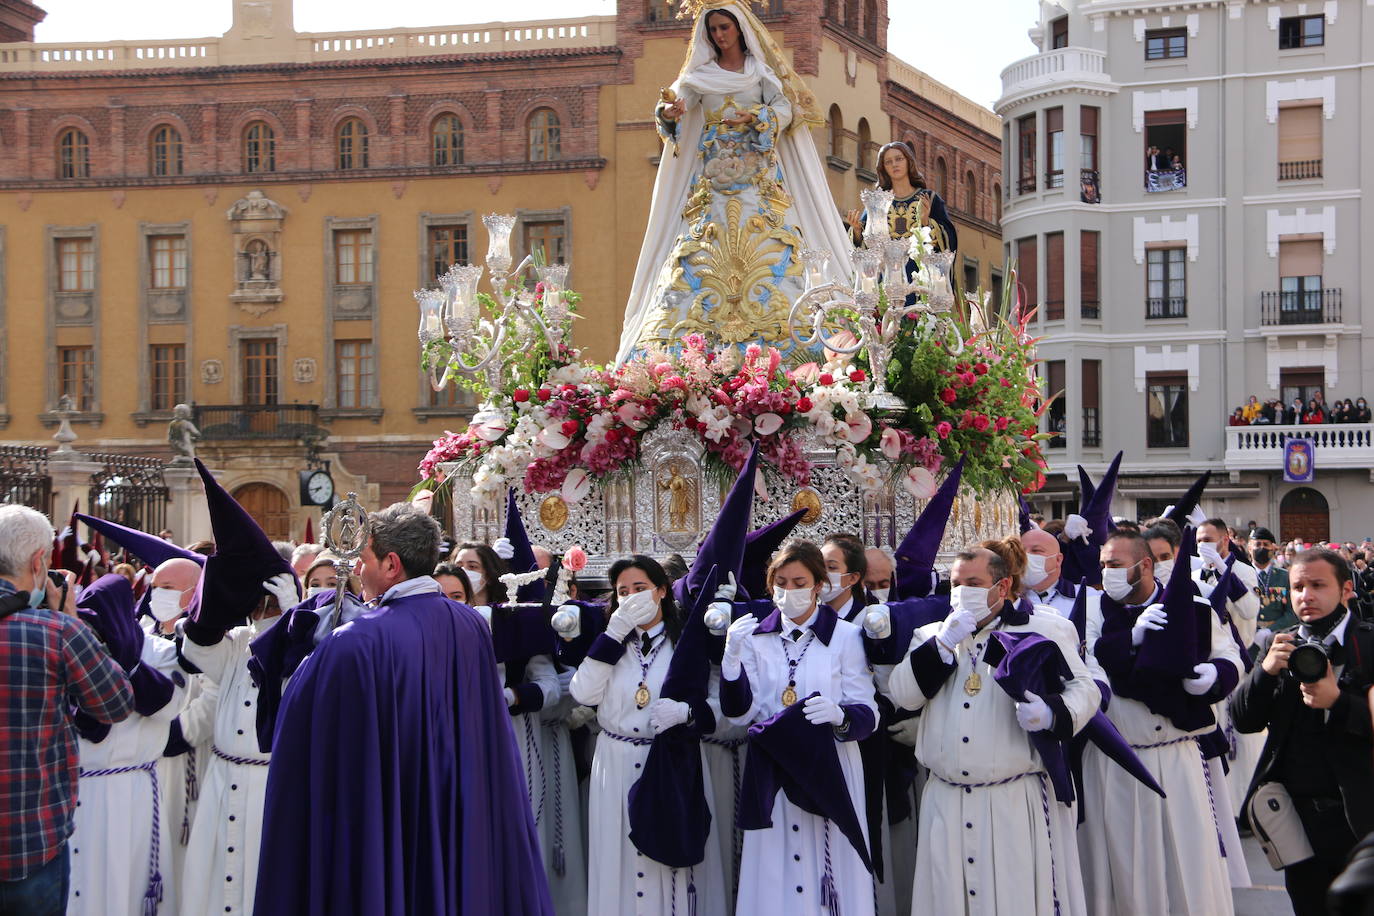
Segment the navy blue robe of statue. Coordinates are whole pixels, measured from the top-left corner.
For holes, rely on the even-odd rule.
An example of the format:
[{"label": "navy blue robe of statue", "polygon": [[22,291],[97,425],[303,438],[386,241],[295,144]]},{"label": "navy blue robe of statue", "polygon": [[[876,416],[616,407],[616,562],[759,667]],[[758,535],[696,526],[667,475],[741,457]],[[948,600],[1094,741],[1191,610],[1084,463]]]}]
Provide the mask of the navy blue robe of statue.
[{"label": "navy blue robe of statue", "polygon": [[277,720],[268,786],[255,911],[260,916],[399,916],[403,914],[553,914],[525,786],[487,625],[469,608],[432,592],[396,598],[329,634],[299,667],[286,688]]}]

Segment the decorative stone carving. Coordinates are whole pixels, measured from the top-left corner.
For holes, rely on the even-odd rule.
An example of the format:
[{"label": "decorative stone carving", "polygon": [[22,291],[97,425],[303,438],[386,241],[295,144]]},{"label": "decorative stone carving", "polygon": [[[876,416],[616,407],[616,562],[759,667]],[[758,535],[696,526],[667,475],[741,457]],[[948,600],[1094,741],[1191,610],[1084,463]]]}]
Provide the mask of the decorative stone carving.
[{"label": "decorative stone carving", "polygon": [[293,363],[293,381],[300,384],[313,383],[316,379],[317,364],[314,358],[305,357],[295,359]]},{"label": "decorative stone carving", "polygon": [[250,315],[259,317],[272,310],[282,299],[280,263],[282,224],[287,214],[286,208],[269,198],[260,190],[254,189],[233,204],[225,214],[232,227],[235,256],[235,288],[229,299]]},{"label": "decorative stone carving", "polygon": [[201,438],[201,434],[192,419],[192,410],[188,404],[177,404],[174,409],[174,415],[168,426],[168,441],[175,456],[171,462],[172,466],[186,466],[193,465],[195,454],[195,442]]},{"label": "decorative stone carving", "polygon": [[201,367],[201,380],[202,384],[211,385],[218,384],[223,381],[224,374],[223,363],[217,359],[207,359],[202,362]]}]

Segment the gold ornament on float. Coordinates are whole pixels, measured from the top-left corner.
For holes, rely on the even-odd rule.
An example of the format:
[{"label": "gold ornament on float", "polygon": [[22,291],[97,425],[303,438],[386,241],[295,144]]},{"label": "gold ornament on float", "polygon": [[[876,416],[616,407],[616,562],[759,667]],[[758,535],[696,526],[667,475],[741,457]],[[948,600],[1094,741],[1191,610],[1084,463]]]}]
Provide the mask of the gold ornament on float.
[{"label": "gold ornament on float", "polygon": [[545,529],[552,532],[558,531],[565,527],[569,519],[569,512],[567,504],[559,495],[555,494],[548,497],[541,502],[539,509],[540,520]]},{"label": "gold ornament on float", "polygon": [[800,490],[794,495],[791,505],[791,511],[796,512],[805,508],[806,512],[801,519],[802,524],[810,525],[815,523],[820,519],[822,512],[822,503],[819,496],[814,490],[808,488]]}]

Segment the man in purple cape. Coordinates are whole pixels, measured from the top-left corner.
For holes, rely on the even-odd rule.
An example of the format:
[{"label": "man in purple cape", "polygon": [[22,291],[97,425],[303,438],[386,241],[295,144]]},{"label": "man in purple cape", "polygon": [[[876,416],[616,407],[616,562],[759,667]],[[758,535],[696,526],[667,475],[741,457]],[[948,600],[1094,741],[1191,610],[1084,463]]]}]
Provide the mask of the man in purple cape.
[{"label": "man in purple cape", "polygon": [[284,693],[273,746],[255,910],[257,916],[383,916],[387,914],[540,914],[553,913],[533,822],[487,625],[474,611],[444,597],[429,572],[437,562],[441,532],[433,518],[408,504],[397,504],[370,516],[361,572],[365,594],[379,598],[376,606],[326,636],[298,669]]}]

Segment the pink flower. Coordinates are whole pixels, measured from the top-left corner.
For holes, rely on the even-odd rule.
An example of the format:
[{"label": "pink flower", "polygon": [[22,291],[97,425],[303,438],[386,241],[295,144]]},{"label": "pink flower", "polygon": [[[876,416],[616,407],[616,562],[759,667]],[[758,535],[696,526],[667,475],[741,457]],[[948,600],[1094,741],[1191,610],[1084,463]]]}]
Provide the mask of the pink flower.
[{"label": "pink flower", "polygon": [[990,424],[989,418],[985,415],[979,414],[973,418],[972,423],[973,428],[979,432],[987,431],[986,430]]},{"label": "pink flower", "polygon": [[903,488],[913,497],[919,499],[928,499],[935,495],[937,488],[934,476],[923,467],[917,466],[909,469],[902,480]]},{"label": "pink flower", "polygon": [[936,432],[941,439],[945,439],[949,437],[953,429],[952,425],[946,421],[942,421],[936,425]]},{"label": "pink flower", "polygon": [[591,480],[586,470],[579,468],[573,468],[566,476],[561,489],[561,495],[565,501],[571,504],[578,502],[587,495],[591,487]]},{"label": "pink flower", "polygon": [[760,436],[767,436],[777,432],[782,425],[782,418],[775,413],[770,412],[762,414],[755,418],[754,423],[754,431]]},{"label": "pink flower", "polygon": [[872,422],[866,413],[860,412],[855,412],[846,416],[845,422],[849,427],[849,434],[848,441],[857,444],[864,442],[872,433]]},{"label": "pink flower", "polygon": [[943,402],[947,404],[953,404],[958,396],[956,391],[952,388],[945,388],[940,392],[940,397]]},{"label": "pink flower", "polygon": [[504,421],[498,419],[482,424],[477,425],[474,430],[477,436],[488,442],[495,442],[501,439],[507,433],[507,427]]},{"label": "pink flower", "polygon": [[1004,377],[999,379],[1000,385],[1005,388],[1012,388],[1012,381]]},{"label": "pink flower", "polygon": [[901,456],[902,448],[902,440],[897,430],[890,427],[884,430],[880,438],[880,448],[883,455],[890,461],[895,461]]},{"label": "pink flower", "polygon": [[793,369],[789,374],[792,381],[800,387],[810,387],[816,383],[819,373],[819,368],[816,362],[812,361],[801,365]]},{"label": "pink flower", "polygon": [[966,386],[973,386],[976,382],[976,376],[971,372],[966,372],[960,375],[961,382]]},{"label": "pink flower", "polygon": [[567,550],[561,561],[563,567],[574,573],[581,571],[586,567],[588,560],[587,554],[580,546],[574,545]]},{"label": "pink flower", "polygon": [[973,372],[978,375],[986,375],[989,369],[986,363],[980,362],[973,365]]}]

